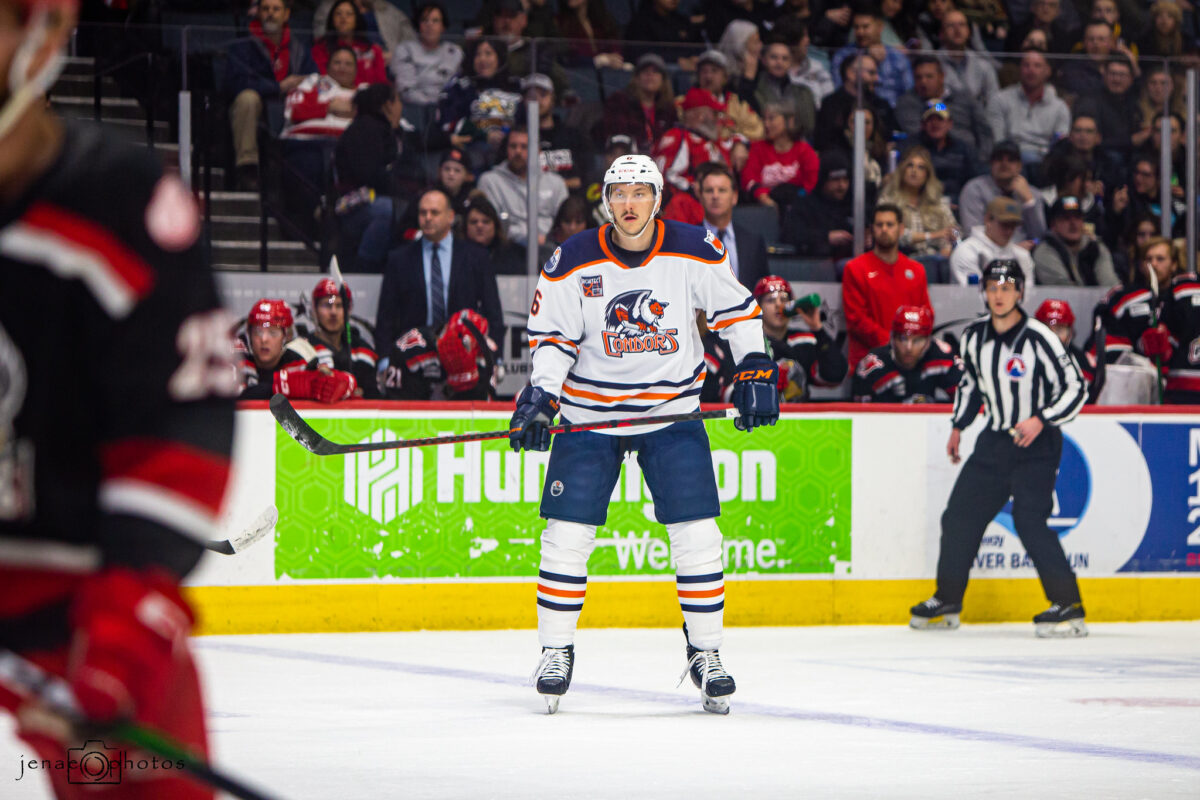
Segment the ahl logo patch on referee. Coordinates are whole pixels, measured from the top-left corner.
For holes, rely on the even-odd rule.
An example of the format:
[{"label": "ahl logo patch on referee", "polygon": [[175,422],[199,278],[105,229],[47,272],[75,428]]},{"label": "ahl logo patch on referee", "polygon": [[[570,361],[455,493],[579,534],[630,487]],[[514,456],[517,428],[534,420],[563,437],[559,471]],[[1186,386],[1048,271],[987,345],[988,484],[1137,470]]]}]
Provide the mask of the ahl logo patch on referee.
[{"label": "ahl logo patch on referee", "polygon": [[1024,377],[1027,372],[1027,368],[1023,359],[1019,356],[1012,356],[1007,361],[1005,367],[1005,372],[1010,378],[1018,380]]}]

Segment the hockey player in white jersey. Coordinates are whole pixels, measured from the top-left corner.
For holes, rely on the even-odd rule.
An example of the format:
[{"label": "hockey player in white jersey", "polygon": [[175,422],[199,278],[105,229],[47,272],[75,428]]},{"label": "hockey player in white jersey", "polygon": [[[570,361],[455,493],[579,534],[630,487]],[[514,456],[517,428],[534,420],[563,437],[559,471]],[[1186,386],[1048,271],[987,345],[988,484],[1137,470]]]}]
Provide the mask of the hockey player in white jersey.
[{"label": "hockey player in white jersey", "polygon": [[[734,276],[723,244],[704,228],[655,219],[662,202],[663,177],[652,160],[644,155],[618,157],[604,176],[603,205],[613,223],[570,237],[544,265],[529,313],[528,334],[533,353],[531,382],[518,397],[510,428],[512,447],[544,451],[551,447],[548,427],[561,409],[564,420],[578,423],[696,411],[705,375],[704,349],[693,318],[696,309],[705,310],[708,327],[726,339],[737,365],[732,396],[739,430],[777,422],[779,412],[776,363],[766,355],[759,305]],[[707,436],[701,421],[569,434],[554,438],[539,512],[548,522],[542,537],[537,597],[538,627],[543,656],[534,676],[552,714],[569,686],[574,662],[573,638],[586,591],[588,562],[625,454],[634,450],[652,496],[656,519],[666,526],[676,570],[677,591],[684,621],[689,672],[707,711],[725,714],[736,683],[721,664],[724,594],[722,535],[715,520],[720,510]]]}]

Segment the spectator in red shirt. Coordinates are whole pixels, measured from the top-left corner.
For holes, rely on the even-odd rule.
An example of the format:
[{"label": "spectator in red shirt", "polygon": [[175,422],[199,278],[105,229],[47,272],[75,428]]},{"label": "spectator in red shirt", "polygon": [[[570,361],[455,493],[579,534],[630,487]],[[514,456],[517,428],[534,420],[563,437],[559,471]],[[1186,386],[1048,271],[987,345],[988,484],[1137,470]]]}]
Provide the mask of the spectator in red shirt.
[{"label": "spectator in red shirt", "polygon": [[763,110],[766,139],[750,143],[748,160],[742,172],[742,188],[761,204],[774,207],[791,205],[801,192],[810,193],[815,188],[819,171],[819,158],[811,146],[802,137],[793,107],[777,104],[768,104]]},{"label": "spectator in red shirt", "polygon": [[896,205],[883,203],[874,210],[872,230],[874,248],[848,262],[843,274],[843,307],[849,335],[849,363],[858,364],[868,351],[889,343],[891,325],[897,308],[902,305],[931,306],[923,265],[899,253],[898,244],[904,229],[901,211]]},{"label": "spectator in red shirt", "polygon": [[330,57],[337,46],[341,45],[353,48],[357,58],[357,72],[355,83],[389,83],[386,70],[387,66],[382,49],[366,38],[367,25],[362,14],[353,0],[340,0],[331,7],[326,24],[326,35],[313,45],[311,53],[313,61],[322,75],[326,74]]},{"label": "spectator in red shirt", "polygon": [[690,191],[694,183],[696,167],[708,161],[728,161],[718,142],[718,118],[725,110],[725,106],[708,91],[694,86],[684,96],[682,104],[683,114],[681,124],[670,130],[659,140],[652,155],[663,174],[665,182],[680,191]]}]

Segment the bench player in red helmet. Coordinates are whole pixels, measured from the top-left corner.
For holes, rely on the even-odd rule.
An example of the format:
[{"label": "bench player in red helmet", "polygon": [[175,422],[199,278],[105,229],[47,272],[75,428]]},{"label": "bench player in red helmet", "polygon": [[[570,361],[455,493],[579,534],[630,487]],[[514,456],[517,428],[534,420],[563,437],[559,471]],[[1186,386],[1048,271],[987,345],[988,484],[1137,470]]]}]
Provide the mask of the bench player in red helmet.
[{"label": "bench player in red helmet", "polygon": [[1076,318],[1070,305],[1066,300],[1051,298],[1043,301],[1035,311],[1035,318],[1050,328],[1061,340],[1064,347],[1076,362],[1084,379],[1088,386],[1089,403],[1094,403],[1102,387],[1104,375],[1104,369],[1097,369],[1097,362],[1094,352],[1086,352],[1074,343],[1074,326]]},{"label": "bench player in red helmet", "polygon": [[933,337],[934,315],[928,306],[900,305],[893,319],[889,345],[870,350],[856,366],[851,395],[858,402],[916,403],[950,401],[962,376],[963,366],[950,345]]},{"label": "bench player in red helmet", "polygon": [[320,365],[316,359],[307,359],[287,344],[293,337],[293,317],[289,305],[281,299],[263,298],[256,302],[248,315],[246,340],[240,344],[245,353],[241,366],[242,399],[268,399],[277,392],[293,399],[306,399],[329,403],[351,398],[356,387],[356,380],[351,374]]},{"label": "bench player in red helmet", "polygon": [[[0,265],[21,287],[0,300],[0,484],[0,656],[11,661],[12,653],[65,682],[84,716],[99,724],[126,718],[159,729],[197,754],[207,754],[203,704],[188,640],[194,614],[178,588],[214,536],[229,473],[237,383],[229,319],[198,245],[200,221],[192,195],[146,152],[95,126],[61,120],[43,98],[56,77],[78,13],[73,0],[0,0]],[[46,767],[44,775],[56,798],[200,800],[214,795],[176,769],[126,767],[117,784],[87,782],[110,775],[85,773],[67,751],[86,742],[47,712],[37,688],[10,669],[0,673],[0,707],[15,715],[17,732]],[[84,346],[89,356],[66,369],[60,356]]]},{"label": "bench player in red helmet", "polygon": [[488,320],[472,309],[456,311],[441,328],[421,327],[411,329],[393,343],[387,369],[382,373],[381,386],[385,398],[397,400],[485,400],[494,398],[495,393],[497,344],[488,336]]},{"label": "bench player in red helmet", "polygon": [[327,277],[320,280],[312,292],[313,313],[316,327],[305,339],[313,346],[319,366],[352,374],[357,381],[354,397],[375,398],[379,396],[376,374],[377,355],[373,344],[360,327],[349,322],[353,304],[353,296],[348,285]]},{"label": "bench player in red helmet", "polygon": [[[845,379],[848,369],[846,358],[835,342],[831,331],[825,328],[820,309],[799,307],[792,302],[795,298],[790,282],[780,276],[766,275],[756,283],[753,294],[762,309],[763,331],[771,346],[772,354],[779,367],[780,376],[779,385],[781,402],[799,402],[808,399],[810,384],[828,387],[837,386]],[[799,316],[808,330],[788,330],[791,316]]]}]

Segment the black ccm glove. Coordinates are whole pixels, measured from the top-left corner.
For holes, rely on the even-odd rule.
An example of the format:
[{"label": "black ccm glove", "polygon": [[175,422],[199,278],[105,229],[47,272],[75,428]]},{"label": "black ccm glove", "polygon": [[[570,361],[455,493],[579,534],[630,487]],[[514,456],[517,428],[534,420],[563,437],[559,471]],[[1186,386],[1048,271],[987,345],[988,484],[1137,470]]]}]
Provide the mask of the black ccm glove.
[{"label": "black ccm glove", "polygon": [[551,436],[548,429],[559,410],[559,402],[556,397],[537,387],[526,386],[516,401],[516,409],[510,421],[509,439],[511,448],[519,452],[521,449],[543,451],[549,450]]},{"label": "black ccm glove", "polygon": [[734,419],[736,428],[747,431],[759,426],[775,424],[779,416],[778,369],[776,362],[763,353],[748,354],[737,366],[733,379],[731,400],[740,415]]}]

